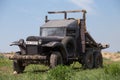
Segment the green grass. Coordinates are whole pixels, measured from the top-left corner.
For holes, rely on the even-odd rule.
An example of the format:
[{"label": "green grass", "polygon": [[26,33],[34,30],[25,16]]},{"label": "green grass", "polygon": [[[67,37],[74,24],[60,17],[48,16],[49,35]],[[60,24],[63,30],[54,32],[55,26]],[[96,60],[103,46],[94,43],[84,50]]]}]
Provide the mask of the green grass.
[{"label": "green grass", "polygon": [[24,72],[25,73],[15,75],[13,74],[12,65],[12,61],[5,58],[1,56],[0,59],[0,80],[119,80],[120,78],[120,62],[113,62],[109,60],[104,59],[104,68],[94,69],[91,70],[87,69],[89,70],[84,70],[80,68],[81,66],[78,62],[73,64],[70,66],[59,66],[53,69],[49,70],[50,69],[46,66],[42,65],[31,65],[27,66]]}]

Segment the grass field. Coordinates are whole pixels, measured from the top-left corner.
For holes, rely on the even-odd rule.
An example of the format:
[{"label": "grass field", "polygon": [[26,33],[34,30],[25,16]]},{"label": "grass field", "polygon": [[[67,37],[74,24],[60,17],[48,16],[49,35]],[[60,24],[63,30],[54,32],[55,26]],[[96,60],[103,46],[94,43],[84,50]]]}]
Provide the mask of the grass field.
[{"label": "grass field", "polygon": [[59,66],[53,69],[49,70],[50,69],[46,66],[42,65],[31,65],[27,66],[24,72],[25,73],[15,75],[13,74],[12,65],[12,61],[0,55],[0,80],[120,80],[120,62],[118,62],[120,61],[114,62],[108,59],[104,59],[104,66],[103,68],[88,70],[84,70],[80,68],[81,66],[80,64],[76,62],[77,63],[71,64],[71,66]]}]

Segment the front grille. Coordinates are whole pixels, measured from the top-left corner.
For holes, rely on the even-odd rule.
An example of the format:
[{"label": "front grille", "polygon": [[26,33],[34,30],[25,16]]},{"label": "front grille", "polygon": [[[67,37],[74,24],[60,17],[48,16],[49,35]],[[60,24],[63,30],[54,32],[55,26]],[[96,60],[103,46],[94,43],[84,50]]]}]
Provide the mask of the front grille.
[{"label": "front grille", "polygon": [[28,45],[27,48],[27,54],[38,54],[38,46],[30,45]]}]

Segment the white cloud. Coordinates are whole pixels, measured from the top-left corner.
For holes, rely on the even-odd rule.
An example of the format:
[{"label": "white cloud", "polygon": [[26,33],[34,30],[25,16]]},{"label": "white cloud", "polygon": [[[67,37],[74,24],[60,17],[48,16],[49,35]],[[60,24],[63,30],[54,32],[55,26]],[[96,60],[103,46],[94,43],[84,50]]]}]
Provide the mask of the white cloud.
[{"label": "white cloud", "polygon": [[72,3],[78,6],[82,9],[88,10],[86,11],[93,14],[94,12],[95,14],[94,7],[95,5],[94,0],[70,0]]}]

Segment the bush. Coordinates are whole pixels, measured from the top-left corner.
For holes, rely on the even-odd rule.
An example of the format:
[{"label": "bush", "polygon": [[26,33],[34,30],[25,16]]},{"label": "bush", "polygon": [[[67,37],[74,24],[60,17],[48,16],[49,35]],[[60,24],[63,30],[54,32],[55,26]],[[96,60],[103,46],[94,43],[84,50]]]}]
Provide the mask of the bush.
[{"label": "bush", "polygon": [[72,69],[70,67],[64,66],[57,66],[56,68],[52,69],[49,71],[48,70],[47,80],[73,80],[72,77],[74,73],[72,73]]},{"label": "bush", "polygon": [[4,55],[3,57],[0,53],[0,59],[3,59],[4,57]]},{"label": "bush", "polygon": [[120,65],[118,64],[113,64],[105,66],[104,71],[106,74],[110,74],[111,75],[116,76],[120,75]]}]

